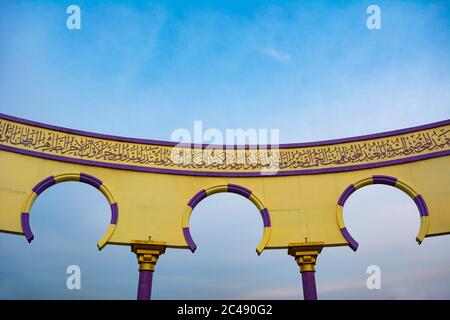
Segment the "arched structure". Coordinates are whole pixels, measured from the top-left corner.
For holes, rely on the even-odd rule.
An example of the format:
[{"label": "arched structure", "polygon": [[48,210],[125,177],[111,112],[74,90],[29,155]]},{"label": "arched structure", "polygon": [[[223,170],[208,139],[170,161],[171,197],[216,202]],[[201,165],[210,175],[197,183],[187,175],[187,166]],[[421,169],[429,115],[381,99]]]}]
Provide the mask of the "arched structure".
[{"label": "arched structure", "polygon": [[118,209],[118,205],[108,187],[99,179],[91,175],[84,173],[63,173],[61,174],[53,175],[46,178],[41,181],[34,186],[24,204],[21,213],[21,222],[22,230],[28,242],[31,242],[34,238],[29,221],[29,217],[32,206],[34,202],[40,194],[50,187],[56,184],[69,181],[75,181],[88,184],[99,190],[109,202],[111,211],[111,217],[110,224],[106,232],[98,242],[97,247],[101,250],[106,244],[113,234],[118,221],[119,210]]},{"label": "arched structure", "polygon": [[[189,217],[196,204],[210,194],[221,192],[234,192],[250,199],[261,212],[264,224],[263,237],[257,249],[258,254],[267,249],[284,249],[295,258],[301,270],[306,298],[315,299],[314,264],[323,247],[349,246],[355,250],[358,246],[345,227],[342,210],[346,200],[355,190],[369,184],[380,183],[397,187],[414,199],[421,216],[421,227],[416,240],[420,243],[427,237],[450,234],[450,120],[393,131],[356,137],[308,143],[285,144],[274,146],[231,146],[187,144],[112,136],[58,127],[0,114],[0,231],[22,235],[30,242],[33,237],[29,223],[29,214],[32,203],[43,190],[56,183],[70,180],[87,183],[102,191],[111,205],[112,219],[108,230],[98,244],[100,249],[107,244],[130,246],[138,258],[141,282],[139,298],[149,298],[151,293],[148,289],[158,257],[168,248],[190,249],[194,251],[196,246],[189,232]],[[118,219],[118,202],[120,206],[120,219]],[[108,181],[108,187],[101,181]]]},{"label": "arched structure", "polygon": [[261,254],[267,244],[270,237],[271,227],[271,223],[269,211],[252,191],[242,186],[234,184],[228,184],[224,185],[218,185],[201,190],[192,197],[187,204],[185,212],[183,216],[182,224],[184,237],[191,251],[195,253],[196,245],[190,234],[189,225],[191,215],[193,210],[197,204],[207,197],[214,194],[226,192],[238,194],[250,200],[258,209],[261,215],[263,222],[263,235],[256,249],[257,255]]},{"label": "arched structure", "polygon": [[345,225],[343,214],[343,208],[347,199],[357,190],[365,186],[375,184],[382,184],[395,187],[406,193],[415,203],[418,209],[420,215],[421,221],[420,229],[416,237],[416,241],[420,244],[425,237],[428,230],[429,222],[428,209],[424,198],[419,194],[409,185],[394,177],[381,175],[375,175],[370,177],[362,179],[348,186],[341,195],[338,200],[336,210],[337,218],[337,222],[343,236],[347,241],[352,250],[356,251],[359,245],[350,234]]}]

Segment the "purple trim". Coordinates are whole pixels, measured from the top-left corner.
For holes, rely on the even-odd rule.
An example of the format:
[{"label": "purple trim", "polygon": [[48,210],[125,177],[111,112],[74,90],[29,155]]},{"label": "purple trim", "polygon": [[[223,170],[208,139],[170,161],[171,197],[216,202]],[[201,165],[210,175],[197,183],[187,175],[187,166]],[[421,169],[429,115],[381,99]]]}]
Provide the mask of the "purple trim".
[{"label": "purple trim", "polygon": [[118,207],[117,203],[114,203],[110,205],[111,209],[111,217],[110,224],[112,224],[116,225],[118,220]]},{"label": "purple trim", "polygon": [[46,178],[38,183],[32,190],[34,192],[38,195],[40,194],[48,188],[54,185],[55,185],[56,182],[54,176],[50,176]]},{"label": "purple trim", "polygon": [[271,222],[269,213],[267,208],[265,208],[260,211],[263,221],[264,227],[271,227]]},{"label": "purple trim", "polygon": [[425,201],[422,196],[422,195],[419,194],[413,199],[417,206],[421,217],[424,216],[428,216],[428,209]]},{"label": "purple trim", "polygon": [[238,194],[247,198],[249,198],[252,193],[252,191],[242,186],[234,184],[228,184],[227,187],[227,191],[229,192]]},{"label": "purple trim", "polygon": [[196,194],[192,197],[188,203],[188,206],[194,209],[197,204],[205,198],[207,197],[207,194],[205,190],[203,189]]},{"label": "purple trim", "polygon": [[396,184],[398,179],[394,177],[382,175],[373,175],[373,184],[383,184],[393,186],[397,185]]},{"label": "purple trim", "polygon": [[345,227],[340,229],[343,236],[348,243],[350,247],[353,251],[355,251],[357,250],[359,245],[357,241],[356,242]]},{"label": "purple trim", "polygon": [[[54,176],[50,176],[40,182],[31,190],[39,195],[48,188],[56,184]],[[31,230],[29,222],[29,214],[25,213],[21,213],[21,218],[22,228],[28,242],[30,242],[35,238]],[[86,183],[95,187],[98,189],[102,184],[102,181],[92,175],[81,173],[80,176],[80,182]],[[111,217],[110,224],[117,224],[118,218],[118,207],[117,203],[110,204],[111,210]]]},{"label": "purple trim", "polygon": [[196,252],[195,251],[197,247],[191,236],[190,232],[189,227],[184,227],[183,230],[184,237],[186,241],[187,242],[189,247],[192,252]]},{"label": "purple trim", "polygon": [[140,270],[139,273],[139,279],[137,296],[137,300],[151,300],[153,272],[148,270]]},{"label": "purple trim", "polygon": [[304,300],[317,300],[317,292],[315,278],[315,272],[311,271],[305,271],[301,273],[303,290]]},{"label": "purple trim", "polygon": [[[101,134],[91,132],[72,129],[51,125],[24,119],[0,113],[0,119],[3,119],[24,124],[67,133],[102,139],[107,139],[116,141],[167,146],[176,146],[181,143],[156,140],[122,137],[120,136]],[[329,145],[332,144],[359,141],[387,137],[389,136],[402,134],[444,126],[450,124],[450,119],[423,125],[385,132],[338,139],[318,141],[314,142],[281,144],[274,147],[287,148],[294,148]],[[237,146],[239,149],[250,148],[255,148],[255,146],[241,145],[234,146],[201,144],[203,148],[210,147],[225,148],[232,149]],[[185,146],[197,146],[200,144],[186,143]],[[272,146],[268,145],[269,146],[260,146],[269,148]]]},{"label": "purple trim", "polygon": [[80,182],[82,182],[90,185],[98,189],[99,189],[103,182],[97,178],[91,175],[83,173],[81,173],[80,176]]},{"label": "purple trim", "polygon": [[[48,154],[11,147],[0,144],[0,150],[32,156],[40,158],[66,162],[108,168],[141,172],[145,172],[169,174],[196,176],[223,177],[268,177],[267,172],[217,172],[197,171],[170,169],[165,169],[127,165],[115,164],[89,160],[71,158],[67,157]],[[367,169],[401,164],[450,155],[450,149],[438,152],[406,158],[386,161],[368,164],[364,164],[330,168],[280,171],[269,176],[284,176],[307,175],[342,172]]]},{"label": "purple trim", "polygon": [[343,206],[348,198],[356,189],[354,185],[352,184],[350,184],[344,191],[340,197],[338,201],[338,205]]},{"label": "purple trim", "polygon": [[[247,198],[252,194],[252,191],[246,188],[239,185],[233,184],[227,184],[227,192],[234,193],[241,195]],[[192,197],[188,203],[188,206],[193,209],[194,209],[197,204],[201,201],[208,196],[205,189],[202,189]],[[183,230],[184,237],[191,251],[194,253],[197,247],[191,236],[190,232],[189,227],[184,227]],[[263,220],[264,227],[271,227],[271,222],[269,212],[267,208],[260,210],[261,215]]]},{"label": "purple trim", "polygon": [[29,222],[29,213],[26,213],[22,212],[21,215],[21,221],[22,229],[28,242],[30,243],[34,238],[34,236],[31,230]]}]

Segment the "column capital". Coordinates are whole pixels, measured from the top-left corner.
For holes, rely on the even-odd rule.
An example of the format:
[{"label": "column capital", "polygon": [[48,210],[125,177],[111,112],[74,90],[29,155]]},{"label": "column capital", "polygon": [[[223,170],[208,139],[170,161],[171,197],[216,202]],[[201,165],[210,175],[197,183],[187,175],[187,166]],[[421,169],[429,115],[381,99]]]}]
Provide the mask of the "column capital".
[{"label": "column capital", "polygon": [[302,243],[290,243],[288,246],[288,254],[294,257],[297,263],[300,268],[300,272],[315,272],[315,266],[317,259],[317,257],[320,253],[323,247],[324,243],[322,242],[306,242]]},{"label": "column capital", "polygon": [[139,265],[139,271],[149,271],[153,272],[156,264],[160,255],[164,253],[166,248],[166,242],[152,241],[133,240],[131,243],[131,251],[136,254]]}]

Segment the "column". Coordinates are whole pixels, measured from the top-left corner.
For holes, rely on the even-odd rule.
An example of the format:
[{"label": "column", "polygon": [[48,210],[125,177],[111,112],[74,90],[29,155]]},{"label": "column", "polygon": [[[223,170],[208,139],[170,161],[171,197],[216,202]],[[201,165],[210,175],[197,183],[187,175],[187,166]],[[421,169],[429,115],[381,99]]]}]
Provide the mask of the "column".
[{"label": "column", "polygon": [[304,295],[304,300],[317,300],[317,292],[315,280],[315,266],[317,258],[323,247],[323,242],[305,242],[303,243],[297,243],[289,244],[288,249],[288,254],[293,256],[299,267],[302,278],[303,291]]},{"label": "column", "polygon": [[166,248],[166,242],[148,241],[132,241],[131,246],[131,251],[136,254],[139,267],[139,279],[137,296],[137,300],[150,300],[151,298],[152,285],[153,275],[154,269],[160,255],[164,253]]}]

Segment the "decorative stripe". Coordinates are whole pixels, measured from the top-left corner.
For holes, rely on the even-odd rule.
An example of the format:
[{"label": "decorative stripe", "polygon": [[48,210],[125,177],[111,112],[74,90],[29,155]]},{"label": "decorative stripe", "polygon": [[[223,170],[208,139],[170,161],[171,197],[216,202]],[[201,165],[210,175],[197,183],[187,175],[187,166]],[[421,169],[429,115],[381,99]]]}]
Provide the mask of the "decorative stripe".
[{"label": "decorative stripe", "polygon": [[347,229],[345,227],[340,229],[343,236],[346,240],[348,243],[350,247],[353,251],[356,251],[359,245],[357,241],[355,241],[349,233]]},{"label": "decorative stripe", "polygon": [[188,203],[188,207],[189,206],[193,209],[200,201],[207,197],[207,193],[206,193],[205,189],[201,189],[196,195],[194,195]]},{"label": "decorative stripe", "polygon": [[29,196],[27,200],[22,208],[22,212],[24,212],[29,213],[31,210],[31,208],[38,195],[33,191],[32,191]]},{"label": "decorative stripe", "polygon": [[186,206],[185,212],[184,212],[182,220],[182,227],[189,227],[189,223],[190,217],[192,213],[192,209],[193,210],[190,206]]},{"label": "decorative stripe", "polygon": [[395,186],[397,182],[397,178],[389,176],[381,175],[374,175],[373,178],[373,184],[383,184],[393,186]]},{"label": "decorative stripe", "polygon": [[417,244],[421,244],[426,235],[429,225],[429,217],[427,216],[421,216],[421,224],[419,232],[417,236],[416,237],[416,241],[419,243]]},{"label": "decorative stripe", "polygon": [[118,207],[117,203],[114,203],[110,205],[111,209],[111,217],[110,224],[112,224],[116,225],[118,220]]},{"label": "decorative stripe", "polygon": [[260,211],[263,220],[264,226],[265,227],[271,227],[271,223],[269,213],[267,208],[265,208]]},{"label": "decorative stripe", "polygon": [[343,216],[343,207],[341,205],[337,205],[337,222],[340,229],[345,228],[345,226]]},{"label": "decorative stripe", "polygon": [[103,194],[107,199],[110,205],[116,202],[112,194],[110,193],[109,188],[105,183],[104,183],[100,186],[99,191],[103,193]]},{"label": "decorative stripe", "polygon": [[228,192],[234,193],[238,194],[247,198],[249,198],[252,193],[252,191],[242,186],[234,184],[228,184]]},{"label": "decorative stripe", "polygon": [[418,195],[416,191],[406,184],[401,181],[398,180],[395,186],[396,187],[403,191],[407,194],[413,199]]},{"label": "decorative stripe", "polygon": [[207,196],[209,196],[218,193],[227,192],[228,190],[228,188],[226,184],[224,185],[219,185],[206,189]]},{"label": "decorative stripe", "polygon": [[264,206],[256,196],[252,193],[249,197],[248,199],[259,209],[257,210],[261,210],[264,209]]},{"label": "decorative stripe", "polygon": [[82,182],[90,185],[98,189],[99,189],[103,182],[97,178],[91,175],[83,173],[81,173],[80,176],[80,182]]},{"label": "decorative stripe", "polygon": [[55,178],[52,176],[50,176],[48,177],[37,184],[32,190],[34,192],[38,195],[42,193],[44,191],[51,186],[55,185]]},{"label": "decorative stripe", "polygon": [[357,182],[353,184],[356,190],[361,188],[367,185],[369,185],[373,184],[373,178],[371,177],[364,179]]},{"label": "decorative stripe", "polygon": [[262,253],[268,242],[270,238],[271,232],[271,227],[265,227],[263,231],[263,236],[258,245],[256,249],[256,253],[259,255]]},{"label": "decorative stripe", "polygon": [[421,217],[426,216],[428,216],[428,209],[426,204],[422,196],[422,195],[418,194],[414,199],[415,204],[416,202],[416,206],[417,206]]},{"label": "decorative stripe", "polygon": [[200,171],[156,168],[152,167],[144,167],[136,165],[126,165],[89,160],[72,158],[17,148],[0,144],[0,150],[46,159],[71,163],[107,168],[140,172],[145,172],[166,174],[195,176],[218,177],[266,177],[267,175],[274,176],[289,176],[310,175],[332,173],[344,172],[369,169],[408,163],[450,155],[450,150],[445,150],[432,153],[414,156],[406,158],[364,164],[318,169],[289,170],[269,172],[271,171],[240,172],[208,171]]},{"label": "decorative stripe", "polygon": [[393,186],[403,191],[413,199],[419,211],[421,219],[421,224],[419,232],[416,239],[419,244],[422,242],[427,232],[429,224],[428,214],[428,209],[424,198],[413,189],[405,183],[400,181],[394,177],[383,175],[375,175],[370,178],[363,179],[354,184],[349,185],[344,191],[338,201],[336,212],[337,218],[337,222],[342,234],[347,241],[349,245],[355,252],[358,247],[358,244],[351,236],[344,224],[343,215],[343,205],[350,195],[357,189],[368,184],[372,180],[374,184],[383,184]]},{"label": "decorative stripe", "polygon": [[55,184],[56,184],[69,181],[79,181],[80,179],[80,173],[69,173],[67,174],[60,174],[55,176]]},{"label": "decorative stripe", "polygon": [[21,221],[22,229],[28,242],[30,243],[34,238],[34,236],[31,230],[29,222],[29,213],[23,212],[21,214]]},{"label": "decorative stripe", "polygon": [[[164,146],[179,146],[180,142],[173,142],[157,140],[130,138],[118,136],[102,134],[79,130],[66,128],[47,124],[8,115],[0,113],[0,119],[3,119],[23,124],[66,133],[102,139],[142,144],[146,144]],[[338,139],[301,143],[293,143],[276,145],[280,148],[296,148],[318,146],[324,146],[334,144],[353,142],[382,138],[397,135],[412,133],[416,131],[426,130],[448,125],[450,124],[450,119],[423,125],[385,132]],[[255,148],[255,146],[238,145],[236,146],[202,144],[202,148],[211,147],[225,148],[232,149],[236,147],[240,149],[244,149],[247,147]],[[190,143],[186,143],[185,146],[196,147],[200,144]],[[270,148],[272,145],[268,145],[263,148]]]},{"label": "decorative stripe", "polygon": [[259,210],[263,221],[264,229],[262,238],[256,249],[258,255],[262,253],[269,240],[271,231],[271,221],[268,209],[264,207],[258,197],[252,193],[252,191],[242,186],[235,184],[228,184],[226,185],[219,185],[204,189],[201,190],[194,195],[189,201],[185,211],[182,217],[182,226],[184,238],[193,253],[196,249],[196,245],[191,236],[189,229],[189,221],[194,207],[201,201],[210,195],[217,193],[226,192],[235,193],[243,196],[249,199]]},{"label": "decorative stripe", "polygon": [[183,230],[184,237],[186,240],[191,251],[194,253],[197,247],[191,236],[189,229],[189,227],[184,227]]},{"label": "decorative stripe", "polygon": [[98,248],[102,249],[110,239],[115,229],[118,219],[119,212],[118,209],[118,205],[110,191],[103,183],[100,179],[88,174],[80,173],[66,173],[48,177],[37,184],[33,189],[22,208],[21,218],[22,230],[28,242],[31,242],[34,238],[29,221],[29,213],[33,204],[37,197],[39,195],[48,188],[58,183],[69,181],[77,181],[89,184],[100,190],[110,204],[111,210],[111,217],[110,224],[106,232],[97,244]]},{"label": "decorative stripe", "polygon": [[343,207],[345,203],[348,198],[356,189],[353,184],[351,184],[345,189],[338,201],[338,205],[342,206]]},{"label": "decorative stripe", "polygon": [[116,226],[115,224],[109,224],[109,225],[105,233],[102,237],[97,243],[97,246],[99,250],[102,250],[112,236],[115,230]]}]

